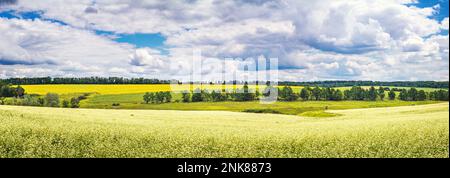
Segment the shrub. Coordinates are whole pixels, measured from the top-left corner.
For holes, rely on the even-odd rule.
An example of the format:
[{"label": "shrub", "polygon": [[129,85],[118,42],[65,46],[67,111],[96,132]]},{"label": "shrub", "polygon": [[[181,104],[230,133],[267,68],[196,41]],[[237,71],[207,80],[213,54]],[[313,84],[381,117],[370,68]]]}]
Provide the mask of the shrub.
[{"label": "shrub", "polygon": [[47,94],[44,98],[44,105],[48,107],[59,107],[60,100],[59,99],[59,95],[55,93],[47,93]]},{"label": "shrub", "polygon": [[277,114],[281,114],[281,112],[276,110],[270,109],[246,109],[248,110],[244,110],[243,112],[256,113],[266,113]]},{"label": "shrub", "polygon": [[65,100],[63,100],[62,105],[62,107],[67,108],[69,107],[69,101]]},{"label": "shrub", "polygon": [[25,95],[23,100],[22,101],[22,105],[29,106],[42,106],[42,105],[39,100],[41,98],[34,97],[30,95]]},{"label": "shrub", "polygon": [[71,98],[71,102],[70,100],[71,106],[73,108],[79,108],[80,107],[79,102],[81,101],[77,98]]}]

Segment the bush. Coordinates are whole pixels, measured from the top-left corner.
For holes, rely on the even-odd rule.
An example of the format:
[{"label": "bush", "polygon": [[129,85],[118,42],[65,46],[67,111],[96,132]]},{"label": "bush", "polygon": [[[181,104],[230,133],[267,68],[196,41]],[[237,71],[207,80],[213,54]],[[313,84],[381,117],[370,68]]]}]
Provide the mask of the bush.
[{"label": "bush", "polygon": [[60,100],[59,99],[59,95],[55,93],[48,93],[44,98],[44,105],[48,107],[59,107]]},{"label": "bush", "polygon": [[77,98],[71,98],[70,104],[71,102],[71,108],[79,108],[80,107],[79,102],[81,101]]},{"label": "bush", "polygon": [[244,110],[243,112],[256,113],[266,113],[277,114],[281,114],[281,112],[276,110],[270,109],[246,109],[248,110]]},{"label": "bush", "polygon": [[112,106],[120,106],[120,103],[113,103]]},{"label": "bush", "polygon": [[63,100],[62,105],[63,108],[68,108],[69,106],[69,101],[65,100]]},{"label": "bush", "polygon": [[39,100],[41,98],[35,97],[34,97],[31,95],[25,95],[23,100],[22,101],[22,105],[29,106],[42,106],[42,105]]}]

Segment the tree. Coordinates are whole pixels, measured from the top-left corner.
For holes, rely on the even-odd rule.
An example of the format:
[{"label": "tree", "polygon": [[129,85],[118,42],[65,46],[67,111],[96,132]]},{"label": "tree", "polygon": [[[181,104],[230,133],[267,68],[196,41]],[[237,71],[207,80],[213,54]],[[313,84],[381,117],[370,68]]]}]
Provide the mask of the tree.
[{"label": "tree", "polygon": [[190,102],[191,98],[191,96],[190,92],[186,91],[185,91],[183,92],[182,93],[182,101],[185,102]]},{"label": "tree", "polygon": [[408,91],[406,89],[402,89],[400,92],[399,97],[400,100],[407,101],[408,99]]},{"label": "tree", "polygon": [[417,99],[418,101],[422,101],[426,100],[427,96],[424,90],[420,90],[417,95]]},{"label": "tree", "polygon": [[389,95],[389,99],[391,100],[395,100],[396,95],[394,90],[390,90],[388,94]]},{"label": "tree", "polygon": [[409,100],[413,101],[417,101],[418,93],[417,89],[415,88],[411,88],[408,92],[407,94],[409,99]]},{"label": "tree", "polygon": [[300,92],[300,98],[302,98],[302,100],[308,100],[310,95],[310,93],[308,89],[306,88],[302,88]]},{"label": "tree", "polygon": [[385,89],[384,88],[380,86],[378,90],[378,94],[380,98],[381,101],[383,101],[385,96]]},{"label": "tree", "polygon": [[30,95],[24,95],[22,102],[23,105],[28,106],[40,106],[40,103],[38,102],[38,98],[36,98]]},{"label": "tree", "polygon": [[47,94],[44,98],[45,102],[45,106],[50,107],[59,107],[59,95],[55,93],[47,93]]},{"label": "tree", "polygon": [[298,99],[298,96],[294,93],[292,88],[288,86],[284,86],[280,93],[280,98],[285,101],[294,101]]},{"label": "tree", "polygon": [[334,98],[336,101],[340,101],[343,100],[344,96],[342,92],[338,89],[338,90],[335,91]]},{"label": "tree", "polygon": [[344,100],[351,100],[352,99],[351,96],[351,91],[349,90],[345,90],[344,93]]},{"label": "tree", "polygon": [[372,101],[375,101],[377,97],[377,93],[376,89],[372,86],[371,86],[368,92],[368,99]]},{"label": "tree", "polygon": [[69,107],[69,101],[65,100],[63,100],[62,105],[62,107],[67,108]]},{"label": "tree", "polygon": [[78,98],[74,97],[75,98],[71,98],[70,102],[71,106],[71,108],[79,108],[80,106],[80,100]]},{"label": "tree", "polygon": [[249,88],[247,83],[245,83],[243,87],[243,101],[250,101],[255,100],[256,96],[253,92],[251,92]]},{"label": "tree", "polygon": [[318,86],[314,86],[316,87],[312,90],[312,94],[317,102],[318,99],[319,100],[320,100],[321,90]]},{"label": "tree", "polygon": [[16,96],[14,97],[21,98],[23,97],[25,93],[25,89],[23,88],[19,85],[19,86],[15,88],[15,92],[14,92]]},{"label": "tree", "polygon": [[211,93],[211,100],[214,102],[222,101],[222,95],[220,91],[216,92],[214,89]]},{"label": "tree", "polygon": [[172,96],[170,91],[166,91],[168,92],[164,92],[164,101],[168,103],[170,103],[172,100]]},{"label": "tree", "polygon": [[148,92],[146,92],[143,97],[144,102],[147,104],[150,102],[151,102],[150,93]]},{"label": "tree", "polygon": [[202,95],[202,91],[201,90],[197,88],[198,89],[195,89],[192,95],[192,102],[199,102],[203,101]]}]

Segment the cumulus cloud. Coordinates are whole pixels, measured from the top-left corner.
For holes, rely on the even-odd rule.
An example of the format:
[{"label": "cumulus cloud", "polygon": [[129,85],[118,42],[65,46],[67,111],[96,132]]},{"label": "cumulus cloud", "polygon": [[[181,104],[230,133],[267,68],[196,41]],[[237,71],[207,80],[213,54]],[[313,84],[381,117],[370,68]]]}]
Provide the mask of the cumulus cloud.
[{"label": "cumulus cloud", "polygon": [[441,29],[445,30],[449,30],[449,18],[447,17],[448,18],[444,18],[441,22]]},{"label": "cumulus cloud", "polygon": [[[295,80],[324,79],[356,79],[397,80],[420,79],[447,80],[448,69],[448,35],[441,35],[442,31],[448,30],[448,17],[441,21],[432,18],[441,8],[437,6],[424,8],[416,7],[417,0],[351,0],[320,0],[316,1],[298,0],[223,1],[215,0],[189,1],[117,0],[92,1],[88,0],[51,0],[45,1],[19,0],[12,9],[20,11],[41,11],[43,17],[64,22],[67,26],[58,25],[38,20],[32,21],[5,19],[0,24],[0,31],[13,35],[1,36],[0,48],[5,49],[0,51],[0,65],[41,65],[66,66],[63,71],[78,70],[96,74],[95,70],[104,70],[105,76],[109,73],[116,75],[165,77],[178,76],[188,73],[191,66],[192,48],[201,49],[204,58],[215,59],[207,63],[204,73],[216,73],[215,63],[220,63],[224,57],[256,57],[260,55],[279,58],[280,66],[290,68],[282,77]],[[92,30],[110,31],[116,33],[160,33],[167,39],[164,44],[168,54],[163,54],[156,49],[146,48],[135,49],[134,47],[116,43],[107,38],[92,34]],[[97,65],[97,69],[86,67]]]},{"label": "cumulus cloud", "polygon": [[49,67],[70,73],[79,73],[89,71],[102,70],[113,65],[122,65],[126,63],[126,59],[132,49],[131,45],[128,45],[116,43],[104,37],[98,36],[91,32],[72,28],[55,23],[38,20],[4,19],[0,17],[0,33],[4,35],[0,35],[0,65],[23,65],[32,68]]}]

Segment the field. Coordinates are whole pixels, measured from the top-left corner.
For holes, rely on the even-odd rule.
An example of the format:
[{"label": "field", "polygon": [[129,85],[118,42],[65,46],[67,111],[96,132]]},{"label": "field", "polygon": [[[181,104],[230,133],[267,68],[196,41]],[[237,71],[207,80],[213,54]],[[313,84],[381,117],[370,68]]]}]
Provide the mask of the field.
[{"label": "field", "polygon": [[449,158],[449,103],[429,104],[431,105],[360,109],[338,110],[327,111],[340,116],[325,118],[308,118],[296,116],[215,111],[181,111],[76,109],[7,106],[0,106],[0,157],[444,157]]},{"label": "field", "polygon": [[[223,88],[222,85],[196,85],[191,88],[189,85],[184,85],[176,86],[172,88],[170,84],[154,84],[118,85],[96,84],[89,84],[85,85],[75,84],[56,84],[54,85],[22,85],[26,92],[30,94],[35,94],[44,95],[50,92],[59,94],[82,93],[86,93],[109,94],[132,94],[149,92],[166,91],[170,91],[172,90],[177,91],[190,90],[198,88],[207,89],[214,89],[219,90]],[[429,88],[416,88],[419,90],[425,90],[426,92],[433,91],[439,89]],[[295,92],[299,92],[303,87],[301,86],[291,86]],[[241,89],[243,85],[239,85],[233,86],[228,85],[227,88],[231,89],[236,87]],[[352,88],[350,87],[337,87],[338,89],[345,90]],[[391,87],[402,89],[402,88],[409,89],[408,87]],[[255,89],[255,85],[251,85],[248,87]],[[369,88],[367,85],[362,88]]]},{"label": "field", "polygon": [[[324,101],[312,101],[304,102],[300,101],[290,102],[278,102],[269,105],[256,102],[211,102],[189,103],[176,102],[161,104],[143,104],[143,96],[145,92],[168,91],[172,90],[179,91],[188,90],[194,88],[222,89],[222,85],[217,85],[209,86],[207,85],[190,87],[185,85],[173,88],[168,84],[148,84],[144,85],[23,85],[27,93],[44,95],[49,92],[60,94],[62,99],[70,100],[71,97],[81,93],[92,93],[86,100],[81,101],[81,108],[112,109],[142,109],[165,110],[183,110],[206,111],[219,111],[256,112],[275,113],[293,115],[322,117],[335,116],[335,114],[331,114],[325,111],[328,109],[347,109],[366,108],[387,107],[417,105],[438,103],[438,101],[419,101],[415,102],[395,100],[391,101],[387,100],[383,101]],[[173,101],[181,100],[181,94],[174,93]],[[297,91],[301,89],[301,86],[296,86],[292,88]],[[119,103],[121,106],[113,106],[113,103]],[[255,85],[250,85],[250,88],[256,88]],[[351,88],[349,87],[342,87],[343,90]],[[428,92],[436,89],[427,89]],[[237,85],[238,89],[243,85]],[[226,86],[231,89],[234,86]]]},{"label": "field", "polygon": [[141,93],[149,92],[166,91],[170,91],[170,85],[166,84],[155,84],[133,85],[97,85],[95,84],[89,85],[65,84],[63,85],[22,85],[26,92],[30,94],[35,94],[44,95],[50,92],[59,94],[80,93],[86,93],[109,94],[120,94]]},{"label": "field", "polygon": [[[22,85],[28,94],[44,95],[49,92],[60,94],[61,101],[89,93],[88,97],[80,102],[81,109],[48,108],[44,107],[0,106],[0,157],[189,157],[351,157],[449,157],[449,103],[429,100],[421,101],[381,100],[373,101],[306,101],[278,102],[271,104],[262,104],[257,101],[241,102],[207,102],[187,103],[179,102],[181,94],[173,93],[173,102],[161,104],[143,104],[143,96],[145,92],[190,90],[197,87],[205,89],[222,89],[222,85],[171,88],[168,84],[153,85]],[[428,92],[436,89],[418,87]],[[292,87],[297,92],[303,87]],[[342,91],[351,87],[341,87]]]},{"label": "field", "polygon": [[[311,111],[323,111],[326,109],[344,109],[367,108],[401,106],[438,103],[438,101],[418,101],[414,102],[397,100],[391,101],[388,100],[384,101],[314,101],[277,102],[272,104],[262,104],[258,101],[248,102],[210,102],[188,103],[175,103],[153,104],[142,104],[142,98],[143,94],[121,94],[117,95],[95,95],[82,102],[81,106],[85,108],[117,109],[143,109],[166,110],[194,110],[217,111],[234,111],[257,110],[270,110],[278,112],[282,114],[297,115],[301,114],[306,115],[311,114]],[[120,103],[119,107],[111,106],[114,102]]]}]

